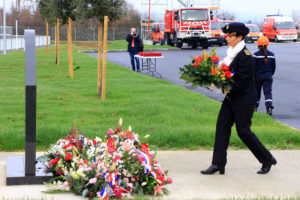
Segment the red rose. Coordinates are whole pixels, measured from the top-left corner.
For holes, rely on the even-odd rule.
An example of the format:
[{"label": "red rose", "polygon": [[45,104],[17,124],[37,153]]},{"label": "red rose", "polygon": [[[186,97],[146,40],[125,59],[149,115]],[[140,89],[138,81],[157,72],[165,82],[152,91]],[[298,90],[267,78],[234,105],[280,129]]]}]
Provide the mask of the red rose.
[{"label": "red rose", "polygon": [[115,132],[111,129],[110,128],[107,132],[107,135],[110,136]]},{"label": "red rose", "polygon": [[164,178],[165,177],[161,176],[157,178],[161,183],[160,184],[161,186],[164,182]]},{"label": "red rose", "polygon": [[225,75],[227,78],[231,78],[232,76],[230,71],[225,71]]},{"label": "red rose", "polygon": [[147,144],[145,143],[143,144],[142,144],[140,148],[141,150],[142,151],[148,154],[149,153],[149,149]]},{"label": "red rose", "polygon": [[64,175],[64,173],[62,169],[63,168],[58,168],[56,172],[56,175],[61,176],[59,175]]},{"label": "red rose", "polygon": [[51,159],[49,163],[49,165],[53,165],[58,163],[60,159],[58,158],[54,158],[56,159]]},{"label": "red rose", "polygon": [[65,152],[66,156],[65,160],[68,161],[70,161],[72,159],[73,155],[67,152]]},{"label": "red rose", "polygon": [[222,70],[226,72],[227,71],[229,71],[229,66],[225,65],[223,65],[222,68]]},{"label": "red rose", "polygon": [[195,63],[200,63],[202,61],[203,57],[204,56],[196,56],[194,60],[195,60]]},{"label": "red rose", "polygon": [[130,139],[130,140],[134,140],[134,135],[130,132],[129,131],[126,135],[126,137]]},{"label": "red rose", "polygon": [[143,157],[141,155],[139,158],[139,162],[141,163],[145,161]]},{"label": "red rose", "polygon": [[199,66],[196,62],[196,64],[191,65],[194,67],[198,67]]},{"label": "red rose", "polygon": [[212,61],[215,63],[216,63],[221,59],[219,57],[215,56],[211,56]]},{"label": "red rose", "polygon": [[114,139],[113,138],[109,138],[107,142],[107,144],[108,152],[111,153],[116,151],[116,148],[114,144]]},{"label": "red rose", "polygon": [[168,177],[167,180],[169,184],[172,184],[172,178],[170,177]]},{"label": "red rose", "polygon": [[115,163],[122,158],[118,155],[119,156],[116,156],[113,160],[114,164]]}]

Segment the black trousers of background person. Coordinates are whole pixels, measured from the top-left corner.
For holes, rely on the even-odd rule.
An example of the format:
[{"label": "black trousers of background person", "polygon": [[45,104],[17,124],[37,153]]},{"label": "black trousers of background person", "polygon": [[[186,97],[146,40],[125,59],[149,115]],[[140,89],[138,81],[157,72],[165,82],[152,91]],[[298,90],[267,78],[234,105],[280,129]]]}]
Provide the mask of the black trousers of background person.
[{"label": "black trousers of background person", "polygon": [[251,124],[251,120],[254,111],[255,105],[232,105],[223,103],[219,113],[217,123],[215,140],[213,156],[212,164],[221,167],[225,167],[227,160],[227,150],[229,143],[231,133],[231,129],[234,123],[235,123],[238,135],[241,139],[251,151],[260,163],[265,163],[271,161],[272,157],[271,153],[269,152],[250,129]]}]

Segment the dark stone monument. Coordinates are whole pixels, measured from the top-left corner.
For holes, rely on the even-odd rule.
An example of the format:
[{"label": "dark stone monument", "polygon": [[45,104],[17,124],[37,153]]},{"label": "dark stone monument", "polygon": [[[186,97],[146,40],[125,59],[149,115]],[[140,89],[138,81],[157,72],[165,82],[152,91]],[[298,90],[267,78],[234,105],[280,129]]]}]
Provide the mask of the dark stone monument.
[{"label": "dark stone monument", "polygon": [[6,185],[13,185],[36,184],[40,184],[51,179],[53,174],[47,172],[44,163],[36,161],[36,58],[35,35],[35,30],[25,30],[25,60],[26,88],[26,118],[25,127],[26,131],[25,142],[25,158],[22,156],[8,157],[7,162]]}]

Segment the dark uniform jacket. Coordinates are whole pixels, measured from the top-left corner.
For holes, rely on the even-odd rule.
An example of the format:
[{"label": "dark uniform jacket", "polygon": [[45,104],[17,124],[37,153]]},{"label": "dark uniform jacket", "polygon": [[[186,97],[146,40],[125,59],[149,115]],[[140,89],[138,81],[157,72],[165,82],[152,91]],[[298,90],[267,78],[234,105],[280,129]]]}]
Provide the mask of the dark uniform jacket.
[{"label": "dark uniform jacket", "polygon": [[263,52],[263,50],[258,50],[260,51],[255,52],[253,56],[254,60],[255,68],[255,75],[256,77],[265,78],[270,78],[275,73],[276,67],[276,63],[275,58],[273,53],[267,50],[267,55],[268,61],[266,64],[264,61],[265,56]]},{"label": "dark uniform jacket", "polygon": [[247,49],[245,46],[236,56],[229,66],[229,70],[233,73],[234,73],[233,77],[232,77],[234,81],[231,85],[231,89],[230,91],[226,96],[223,102],[225,103],[234,104],[256,104],[257,98],[254,75],[254,66],[253,59],[251,54]]},{"label": "dark uniform jacket", "polygon": [[140,38],[138,34],[135,38],[134,36],[134,47],[132,47],[132,45],[133,35],[129,34],[128,34],[126,38],[126,40],[128,43],[128,52],[132,52],[137,53],[139,52],[140,42]]}]

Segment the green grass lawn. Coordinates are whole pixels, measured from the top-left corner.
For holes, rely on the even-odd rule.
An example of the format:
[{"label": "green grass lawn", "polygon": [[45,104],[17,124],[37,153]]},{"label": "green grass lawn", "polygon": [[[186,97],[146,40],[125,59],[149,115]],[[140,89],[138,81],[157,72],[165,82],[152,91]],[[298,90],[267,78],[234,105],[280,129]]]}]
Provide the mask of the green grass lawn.
[{"label": "green grass lawn", "polygon": [[[114,50],[127,50],[128,42],[125,40],[117,40],[113,41],[108,41],[107,50],[113,51]],[[98,50],[97,44],[98,45],[97,41],[78,41],[74,42],[75,45],[79,45],[82,50]],[[144,49],[145,51],[149,50],[162,49],[177,49],[177,47],[175,47],[167,45],[154,45],[144,44]],[[63,44],[64,44],[68,43],[65,41],[60,42]]]},{"label": "green grass lawn", "polygon": [[[74,67],[81,67],[74,71],[74,78],[70,79],[68,75],[67,50],[66,46],[62,45],[60,57],[61,63],[58,67],[55,63],[55,48],[51,47],[50,57],[46,57],[46,48],[37,49],[37,150],[47,150],[50,144],[55,143],[58,139],[67,135],[72,127],[75,126],[85,132],[88,137],[103,137],[108,129],[116,126],[119,118],[123,118],[123,128],[127,129],[130,124],[134,132],[138,133],[141,137],[147,134],[152,135],[144,141],[156,146],[160,149],[212,149],[214,138],[216,119],[221,104],[198,93],[189,90],[183,87],[174,85],[166,81],[150,77],[111,63],[107,64],[107,83],[106,100],[102,101],[97,95],[97,62],[96,58],[77,52],[78,48],[74,44]],[[1,82],[0,91],[0,151],[11,151],[24,150],[25,126],[25,84],[24,51],[19,51],[0,56],[0,78]],[[268,148],[279,149],[300,149],[300,132],[290,128],[275,121],[266,114],[256,113],[253,119],[253,130]],[[234,128],[230,143],[232,148],[244,148],[245,146],[238,137]]]}]

